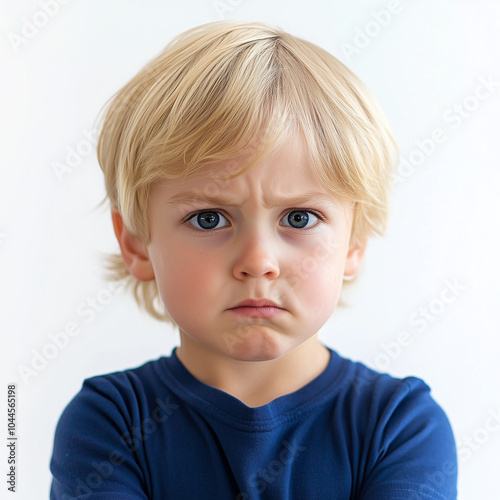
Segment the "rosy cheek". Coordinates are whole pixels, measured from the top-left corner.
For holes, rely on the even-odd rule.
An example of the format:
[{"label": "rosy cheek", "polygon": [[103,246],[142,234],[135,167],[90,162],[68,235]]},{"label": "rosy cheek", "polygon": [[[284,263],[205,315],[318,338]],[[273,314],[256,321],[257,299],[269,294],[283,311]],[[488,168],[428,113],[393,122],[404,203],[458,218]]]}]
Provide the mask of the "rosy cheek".
[{"label": "rosy cheek", "polygon": [[339,270],[332,260],[322,262],[317,262],[315,267],[310,270],[304,277],[302,284],[303,293],[307,295],[307,300],[311,303],[311,307],[318,311],[329,311],[337,302],[340,294],[341,280],[339,277]]},{"label": "rosy cheek", "polygon": [[184,247],[177,251],[171,252],[168,257],[164,259],[166,263],[164,272],[162,278],[162,296],[166,303],[167,308],[174,314],[185,314],[188,310],[192,315],[194,304],[198,307],[206,302],[211,296],[215,278],[221,271],[216,269],[213,262],[197,249]]}]

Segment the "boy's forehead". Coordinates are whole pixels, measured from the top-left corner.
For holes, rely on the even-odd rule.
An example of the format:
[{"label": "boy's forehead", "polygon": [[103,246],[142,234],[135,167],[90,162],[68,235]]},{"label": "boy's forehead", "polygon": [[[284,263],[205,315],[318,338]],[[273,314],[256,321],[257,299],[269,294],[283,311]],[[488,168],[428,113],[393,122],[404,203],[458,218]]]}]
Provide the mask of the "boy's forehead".
[{"label": "boy's forehead", "polygon": [[[252,167],[244,173],[228,180],[227,170],[213,167],[205,170],[195,172],[185,178],[172,180],[167,179],[160,182],[162,203],[173,206],[202,202],[215,206],[235,206],[240,205],[255,196],[264,207],[269,208],[280,206],[301,206],[315,203],[326,204],[338,207],[344,204],[331,193],[326,190],[314,179],[297,178],[292,175],[281,178],[277,176],[273,179],[268,177],[258,178],[258,173],[263,169]],[[273,168],[266,166],[262,168]]]},{"label": "boy's forehead", "polygon": [[174,205],[199,201],[210,202],[214,205],[238,205],[255,195],[264,206],[271,207],[290,204],[302,205],[308,202],[317,202],[341,205],[341,201],[320,182],[309,161],[303,138],[294,134],[277,147],[260,157],[255,164],[251,164],[256,150],[250,147],[238,155],[231,158],[204,163],[182,178],[161,180],[163,202]]},{"label": "boy's forehead", "polygon": [[[270,180],[275,177],[275,182],[281,186],[287,183],[285,178],[281,177],[283,182],[279,182],[280,175],[293,173],[312,178],[312,171],[308,164],[301,137],[294,136],[279,146],[272,149],[258,158],[257,157],[261,150],[262,143],[252,143],[237,154],[227,158],[209,161],[203,161],[193,170],[189,172],[183,177],[172,182],[169,178],[168,183],[177,188],[183,188],[205,186],[209,189],[214,187],[214,184],[223,185],[227,188],[239,184],[238,178],[247,173],[247,177],[256,178],[262,177]],[[279,174],[273,176],[273,173]]]}]

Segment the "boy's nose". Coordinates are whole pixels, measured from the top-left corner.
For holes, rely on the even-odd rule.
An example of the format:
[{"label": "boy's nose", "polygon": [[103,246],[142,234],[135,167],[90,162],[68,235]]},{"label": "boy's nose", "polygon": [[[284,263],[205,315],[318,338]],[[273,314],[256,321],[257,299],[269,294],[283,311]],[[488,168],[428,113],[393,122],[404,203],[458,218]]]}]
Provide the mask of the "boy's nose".
[{"label": "boy's nose", "polygon": [[273,243],[269,239],[262,235],[255,235],[251,237],[243,239],[237,243],[237,255],[233,270],[233,275],[238,279],[244,279],[250,277],[259,277],[263,276],[271,280],[276,279],[280,273],[278,261]]}]

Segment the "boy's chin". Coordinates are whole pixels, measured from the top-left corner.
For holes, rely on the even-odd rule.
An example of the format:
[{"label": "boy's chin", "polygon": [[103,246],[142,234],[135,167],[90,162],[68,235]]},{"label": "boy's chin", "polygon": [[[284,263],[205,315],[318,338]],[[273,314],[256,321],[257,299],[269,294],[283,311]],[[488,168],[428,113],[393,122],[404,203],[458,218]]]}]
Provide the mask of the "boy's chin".
[{"label": "boy's chin", "polygon": [[247,339],[237,345],[229,346],[225,351],[226,356],[236,361],[253,362],[259,362],[275,360],[285,355],[295,348],[287,342],[284,342],[280,339],[275,341],[267,340],[263,342],[256,339]]}]

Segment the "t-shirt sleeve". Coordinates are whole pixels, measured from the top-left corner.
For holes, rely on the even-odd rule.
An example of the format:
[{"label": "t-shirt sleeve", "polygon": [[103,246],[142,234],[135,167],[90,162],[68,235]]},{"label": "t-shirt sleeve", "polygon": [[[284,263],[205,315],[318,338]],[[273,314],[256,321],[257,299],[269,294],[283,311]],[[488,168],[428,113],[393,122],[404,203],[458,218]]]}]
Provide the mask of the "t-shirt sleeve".
[{"label": "t-shirt sleeve", "polygon": [[81,390],[65,408],[60,418],[56,429],[50,469],[53,477],[50,494],[50,500],[65,500],[87,498],[98,500],[147,500],[144,474],[139,465],[140,459],[130,437],[131,415],[134,411],[134,402],[125,396],[127,392],[103,377],[96,377],[85,380]]},{"label": "t-shirt sleeve", "polygon": [[372,462],[368,468],[358,500],[457,500],[457,465],[456,446],[450,422],[442,409],[431,396],[429,387],[419,378],[409,377],[402,381],[382,411],[370,445],[372,449]]}]

